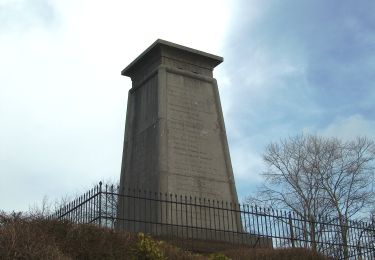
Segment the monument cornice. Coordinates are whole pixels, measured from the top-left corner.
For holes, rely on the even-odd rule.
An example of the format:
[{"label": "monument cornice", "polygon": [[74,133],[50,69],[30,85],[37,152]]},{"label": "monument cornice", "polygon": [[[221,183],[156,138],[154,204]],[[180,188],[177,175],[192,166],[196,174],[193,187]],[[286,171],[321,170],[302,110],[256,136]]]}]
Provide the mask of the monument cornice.
[{"label": "monument cornice", "polygon": [[137,82],[141,81],[159,66],[163,65],[167,67],[180,69],[202,75],[212,77],[212,72],[215,67],[223,61],[222,57],[187,47],[163,40],[158,39],[123,70],[121,72],[122,75],[131,77],[133,81]]},{"label": "monument cornice", "polygon": [[214,78],[203,75],[197,74],[192,72],[177,68],[163,65],[159,65],[159,66],[155,68],[145,76],[142,80],[135,82],[133,82],[133,87],[129,90],[132,94],[137,88],[142,86],[142,85],[156,74],[160,70],[165,70],[165,71],[174,73],[180,75],[186,76],[192,78],[201,80],[207,82],[212,82],[216,81]]}]

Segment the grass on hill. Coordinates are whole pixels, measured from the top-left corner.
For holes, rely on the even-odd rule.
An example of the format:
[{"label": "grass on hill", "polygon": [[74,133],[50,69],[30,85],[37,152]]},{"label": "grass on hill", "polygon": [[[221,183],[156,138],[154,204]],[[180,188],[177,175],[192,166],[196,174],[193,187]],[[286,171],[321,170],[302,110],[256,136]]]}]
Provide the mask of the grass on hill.
[{"label": "grass on hill", "polygon": [[107,228],[102,228],[92,225],[82,224],[78,225],[67,221],[47,220],[40,217],[30,217],[17,213],[10,214],[0,213],[0,259],[55,259],[59,260],[78,259],[108,259],[153,260],[164,260],[168,259],[195,260],[207,259],[212,260],[227,260],[231,259],[235,260],[286,259],[328,259],[322,256],[305,249],[259,249],[239,248],[227,250],[207,255],[197,254],[181,249],[166,242],[154,239],[141,233],[137,234],[124,232],[116,232]]}]

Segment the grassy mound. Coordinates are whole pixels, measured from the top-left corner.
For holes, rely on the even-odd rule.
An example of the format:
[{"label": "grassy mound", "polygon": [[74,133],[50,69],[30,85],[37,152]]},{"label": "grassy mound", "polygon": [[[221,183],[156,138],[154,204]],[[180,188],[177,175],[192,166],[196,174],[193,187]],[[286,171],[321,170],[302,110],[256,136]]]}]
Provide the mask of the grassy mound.
[{"label": "grassy mound", "polygon": [[307,250],[299,249],[258,249],[238,248],[208,255],[201,255],[192,253],[179,248],[163,241],[154,239],[141,233],[137,234],[122,232],[116,232],[110,229],[97,227],[92,225],[79,225],[66,221],[47,220],[40,218],[22,216],[21,214],[0,214],[0,259],[120,259],[162,260],[171,259],[195,260],[206,259],[214,260],[245,259],[327,259]]}]

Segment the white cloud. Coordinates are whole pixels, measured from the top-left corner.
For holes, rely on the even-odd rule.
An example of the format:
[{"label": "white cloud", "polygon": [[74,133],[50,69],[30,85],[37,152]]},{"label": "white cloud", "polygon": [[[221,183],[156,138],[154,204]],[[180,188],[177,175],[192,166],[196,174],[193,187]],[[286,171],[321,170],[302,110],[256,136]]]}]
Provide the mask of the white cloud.
[{"label": "white cloud", "polygon": [[19,35],[28,31],[36,27],[52,28],[56,25],[57,19],[57,15],[53,6],[49,0],[2,0],[0,3],[0,37],[2,34],[13,35]]},{"label": "white cloud", "polygon": [[[374,136],[373,68],[373,49],[369,44],[370,40],[366,35],[372,35],[372,12],[361,5],[345,4],[338,11],[334,4],[328,4],[323,1],[304,2],[288,1],[284,2],[242,1],[237,16],[235,29],[231,31],[226,50],[229,60],[224,64],[231,86],[222,90],[224,101],[231,100],[226,105],[225,117],[235,173],[241,181],[236,185],[242,185],[248,171],[252,172],[248,179],[257,179],[253,174],[261,172],[262,165],[260,155],[265,146],[271,142],[276,142],[283,138],[304,132],[338,136],[344,138],[360,135]],[[348,18],[348,10],[352,10],[349,16],[354,18],[360,25],[353,29],[346,28],[342,22]],[[325,122],[329,122],[332,118],[336,119],[323,130],[319,130]]]},{"label": "white cloud", "polygon": [[160,38],[219,55],[221,54],[228,23],[231,18],[231,2],[226,0],[220,1],[201,1],[195,0],[187,2],[177,1],[104,1],[9,0],[0,2],[0,20],[8,22],[0,30],[0,173],[2,177],[0,184],[0,205],[3,210],[27,210],[29,205],[42,200],[45,194],[53,200],[103,179],[118,179],[120,173],[127,95],[131,83],[129,79],[121,76],[120,71],[155,40]]},{"label": "white cloud", "polygon": [[[299,5],[299,12],[287,13],[284,6],[289,8],[295,4],[264,3],[260,1],[194,0],[187,2],[168,0],[157,1],[85,0],[0,0],[0,173],[5,181],[0,182],[0,204],[4,210],[27,209],[29,205],[42,200],[44,195],[60,197],[103,179],[117,179],[120,172],[127,92],[131,84],[130,80],[119,75],[120,71],[155,40],[160,38],[223,56],[226,61],[216,69],[215,76],[218,80],[235,175],[239,192],[246,192],[246,188],[261,181],[259,174],[262,170],[261,151],[267,143],[289,135],[299,134],[302,129],[313,129],[321,134],[350,138],[362,134],[374,138],[374,120],[359,113],[354,105],[352,116],[338,117],[324,129],[319,128],[320,122],[325,122],[334,116],[317,98],[323,98],[328,90],[319,85],[312,85],[307,70],[323,83],[327,80],[310,66],[321,68],[326,60],[327,36],[332,35],[330,30],[323,30],[316,35],[305,29],[317,28],[326,21],[318,16],[311,21],[303,20],[305,3]],[[367,94],[362,109],[372,113],[373,101]],[[371,73],[370,64],[359,63],[358,68],[366,67]],[[337,28],[342,28],[341,24],[332,21]],[[345,55],[362,55],[344,51]],[[364,48],[351,48],[347,50],[360,50]],[[364,56],[372,57],[367,51]],[[311,5],[321,6],[322,2]],[[334,50],[339,45],[332,44]]]},{"label": "white cloud", "polygon": [[341,138],[345,140],[352,140],[359,136],[365,136],[374,140],[375,140],[375,121],[367,119],[362,115],[357,114],[346,117],[338,117],[333,120],[327,127],[318,131],[319,134],[326,136],[333,137],[337,137]]},{"label": "white cloud", "polygon": [[233,168],[236,175],[236,180],[240,183],[244,181],[260,182],[262,178],[258,175],[263,172],[264,168],[264,164],[261,155],[258,151],[252,151],[251,143],[244,140],[243,145],[237,145],[231,149],[231,153]]}]

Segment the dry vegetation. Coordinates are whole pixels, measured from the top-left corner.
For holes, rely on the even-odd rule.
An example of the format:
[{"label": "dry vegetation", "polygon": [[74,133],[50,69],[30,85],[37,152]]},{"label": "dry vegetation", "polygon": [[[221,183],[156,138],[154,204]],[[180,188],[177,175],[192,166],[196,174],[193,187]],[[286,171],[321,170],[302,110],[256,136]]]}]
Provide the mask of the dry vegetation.
[{"label": "dry vegetation", "polygon": [[50,221],[37,217],[28,217],[13,213],[9,215],[2,213],[0,216],[0,259],[141,259],[145,260],[184,259],[192,259],[196,260],[205,259],[217,260],[242,259],[327,259],[309,251],[301,249],[281,249],[277,250],[269,249],[255,249],[241,248],[226,250],[222,252],[202,255],[189,252],[165,242],[159,240],[155,240],[150,237],[143,234],[134,234],[122,232],[115,232],[109,229],[101,228],[91,225],[79,225],[64,221]]}]

